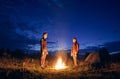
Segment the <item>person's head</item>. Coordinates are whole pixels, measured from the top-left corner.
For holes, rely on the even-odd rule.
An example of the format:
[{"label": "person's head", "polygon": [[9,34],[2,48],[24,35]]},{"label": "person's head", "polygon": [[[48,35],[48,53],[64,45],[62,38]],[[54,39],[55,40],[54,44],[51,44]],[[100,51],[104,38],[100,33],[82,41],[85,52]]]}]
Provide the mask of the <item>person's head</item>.
[{"label": "person's head", "polygon": [[45,40],[48,36],[48,33],[46,32],[43,33],[43,37]]},{"label": "person's head", "polygon": [[73,43],[76,43],[77,41],[77,39],[75,38],[73,38]]}]

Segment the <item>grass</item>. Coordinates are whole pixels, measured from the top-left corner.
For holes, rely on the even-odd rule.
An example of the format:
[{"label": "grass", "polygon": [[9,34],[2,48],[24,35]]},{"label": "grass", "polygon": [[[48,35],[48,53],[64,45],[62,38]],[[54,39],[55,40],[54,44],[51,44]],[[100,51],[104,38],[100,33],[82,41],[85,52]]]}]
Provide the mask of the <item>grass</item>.
[{"label": "grass", "polygon": [[[20,60],[20,59],[3,58],[1,58],[0,61],[0,79],[119,79],[120,71],[120,64],[112,63],[111,62],[111,66],[108,68],[104,68],[96,70],[91,70],[87,67],[82,67],[80,66],[76,69],[72,69],[72,65],[68,66],[68,68],[60,70],[56,70],[54,69],[52,64],[50,64],[49,63],[51,63],[51,61],[48,63],[49,65],[44,69],[41,69],[40,65],[39,64],[39,60],[35,60],[31,61],[32,59]],[[24,62],[27,62],[27,63],[23,65]],[[28,60],[30,61],[28,62],[27,60]]]}]

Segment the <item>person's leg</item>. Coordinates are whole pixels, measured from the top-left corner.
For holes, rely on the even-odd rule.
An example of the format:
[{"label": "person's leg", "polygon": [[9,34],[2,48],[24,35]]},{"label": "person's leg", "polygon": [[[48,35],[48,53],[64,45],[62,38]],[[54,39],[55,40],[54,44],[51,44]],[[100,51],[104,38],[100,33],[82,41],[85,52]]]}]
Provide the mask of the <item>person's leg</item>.
[{"label": "person's leg", "polygon": [[73,56],[74,62],[74,66],[77,66],[77,57],[75,56]]},{"label": "person's leg", "polygon": [[43,63],[44,59],[43,61],[44,56],[42,54],[41,61],[41,67],[43,67]]},{"label": "person's leg", "polygon": [[45,66],[46,55],[44,55],[43,58],[43,66]]},{"label": "person's leg", "polygon": [[41,66],[44,67],[45,65],[46,55],[44,55],[46,54],[42,55],[41,60]]}]

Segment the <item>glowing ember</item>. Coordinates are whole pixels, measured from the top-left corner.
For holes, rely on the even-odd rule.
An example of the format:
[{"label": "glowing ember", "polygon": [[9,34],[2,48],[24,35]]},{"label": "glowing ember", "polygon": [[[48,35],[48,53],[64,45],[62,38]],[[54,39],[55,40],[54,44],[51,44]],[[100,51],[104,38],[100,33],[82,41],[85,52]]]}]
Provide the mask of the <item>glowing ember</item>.
[{"label": "glowing ember", "polygon": [[63,63],[61,58],[59,58],[55,67],[56,70],[63,69],[67,68],[66,67],[64,63]]}]

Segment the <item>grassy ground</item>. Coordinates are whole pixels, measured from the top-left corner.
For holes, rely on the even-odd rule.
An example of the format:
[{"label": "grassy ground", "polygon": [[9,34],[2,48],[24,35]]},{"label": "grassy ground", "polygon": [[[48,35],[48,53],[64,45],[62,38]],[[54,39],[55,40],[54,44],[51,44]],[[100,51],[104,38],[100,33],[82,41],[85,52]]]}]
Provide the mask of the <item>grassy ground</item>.
[{"label": "grassy ground", "polygon": [[37,60],[25,59],[27,60],[11,59],[5,58],[1,58],[0,61],[0,79],[119,79],[120,71],[120,64],[111,63],[111,66],[108,68],[104,68],[96,70],[89,70],[88,67],[82,67],[80,66],[76,69],[72,69],[72,66],[67,66],[69,67],[63,70],[56,70],[52,67],[54,66],[48,65],[45,69],[41,69],[40,64],[39,66],[39,61]]}]

